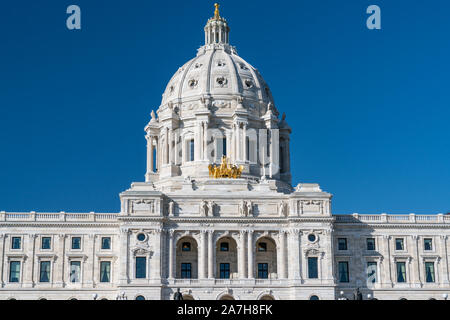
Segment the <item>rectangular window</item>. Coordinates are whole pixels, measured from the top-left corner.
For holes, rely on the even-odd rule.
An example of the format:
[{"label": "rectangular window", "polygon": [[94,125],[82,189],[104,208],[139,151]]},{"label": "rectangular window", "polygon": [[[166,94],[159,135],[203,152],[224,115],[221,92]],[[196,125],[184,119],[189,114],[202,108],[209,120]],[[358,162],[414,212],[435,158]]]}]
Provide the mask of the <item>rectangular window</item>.
[{"label": "rectangular window", "polygon": [[40,264],[40,274],[39,281],[42,282],[50,282],[50,261],[41,261]]},{"label": "rectangular window", "polygon": [[373,238],[367,238],[367,250],[373,251],[371,250],[376,250],[375,243],[375,239]]},{"label": "rectangular window", "polygon": [[135,269],[137,279],[142,278],[146,278],[146,264],[147,260],[146,257],[136,257],[136,261],[135,259],[136,265],[136,271]]},{"label": "rectangular window", "polygon": [[368,262],[367,265],[367,279],[369,283],[376,283],[377,265],[377,263],[375,262]]},{"label": "rectangular window", "polygon": [[404,239],[402,238],[396,238],[395,241],[395,246],[396,250],[404,250]]},{"label": "rectangular window", "polygon": [[101,245],[101,249],[108,250],[106,249],[111,249],[111,238],[109,237],[102,237]]},{"label": "rectangular window", "polygon": [[349,249],[347,247],[347,238],[338,238],[338,250],[345,250]]},{"label": "rectangular window", "polygon": [[434,262],[425,262],[425,266],[426,280],[427,283],[434,283],[435,281],[435,275]]},{"label": "rectangular window", "polygon": [[229,243],[227,242],[221,242],[220,245],[220,251],[226,252],[229,251]]},{"label": "rectangular window", "polygon": [[230,264],[228,263],[220,263],[220,278],[223,279],[229,279],[230,277]]},{"label": "rectangular window", "polygon": [[191,279],[192,274],[191,273],[191,263],[181,263],[181,278],[184,279]]},{"label": "rectangular window", "polygon": [[182,251],[191,251],[191,243],[189,242],[183,242],[182,245]]},{"label": "rectangular window", "polygon": [[260,242],[258,245],[258,251],[261,252],[266,252],[267,250],[267,243],[264,242]]},{"label": "rectangular window", "polygon": [[318,258],[316,257],[308,257],[308,278],[313,279],[317,279],[318,277]]},{"label": "rectangular window", "polygon": [[429,251],[433,250],[432,249],[432,239],[430,238],[425,238],[424,241],[424,250]]},{"label": "rectangular window", "polygon": [[263,279],[268,279],[268,263],[258,263],[258,278]]},{"label": "rectangular window", "polygon": [[349,282],[349,273],[348,262],[346,261],[340,261],[338,265],[339,277],[339,281],[342,282]]},{"label": "rectangular window", "polygon": [[110,261],[101,261],[100,266],[100,282],[110,282],[111,266],[111,265]]},{"label": "rectangular window", "polygon": [[397,281],[398,283],[402,283],[406,282],[406,267],[405,262],[397,262]]},{"label": "rectangular window", "polygon": [[249,137],[246,137],[246,146],[245,144],[246,150],[246,157],[248,157],[244,160],[250,160],[250,142]]},{"label": "rectangular window", "polygon": [[47,250],[51,249],[51,237],[42,237],[41,242],[41,249]]},{"label": "rectangular window", "polygon": [[19,261],[11,261],[10,263],[10,267],[9,282],[19,282],[20,278],[20,272],[21,262]]},{"label": "rectangular window", "polygon": [[12,241],[11,246],[12,249],[21,249],[21,237],[12,237]]},{"label": "rectangular window", "polygon": [[81,237],[72,237],[72,249],[81,249]]},{"label": "rectangular window", "polygon": [[194,161],[194,139],[190,139],[192,140],[189,140],[189,161]]},{"label": "rectangular window", "polygon": [[70,282],[75,283],[76,283],[80,282],[81,272],[81,262],[79,261],[71,261],[70,264]]},{"label": "rectangular window", "polygon": [[222,154],[223,156],[227,156],[227,142],[226,138],[223,138],[222,141]]}]

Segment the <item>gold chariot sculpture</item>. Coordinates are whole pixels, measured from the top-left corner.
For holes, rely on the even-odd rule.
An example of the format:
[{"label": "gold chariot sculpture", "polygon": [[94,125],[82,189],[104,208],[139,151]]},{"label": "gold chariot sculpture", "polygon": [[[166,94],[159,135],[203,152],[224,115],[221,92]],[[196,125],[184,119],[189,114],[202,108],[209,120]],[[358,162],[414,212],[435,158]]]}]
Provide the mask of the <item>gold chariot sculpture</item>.
[{"label": "gold chariot sculpture", "polygon": [[223,155],[222,160],[220,165],[215,165],[211,164],[208,166],[209,172],[209,176],[212,178],[234,178],[232,179],[240,178],[244,167],[243,165],[238,166],[229,164],[227,159],[225,155],[224,157]]}]

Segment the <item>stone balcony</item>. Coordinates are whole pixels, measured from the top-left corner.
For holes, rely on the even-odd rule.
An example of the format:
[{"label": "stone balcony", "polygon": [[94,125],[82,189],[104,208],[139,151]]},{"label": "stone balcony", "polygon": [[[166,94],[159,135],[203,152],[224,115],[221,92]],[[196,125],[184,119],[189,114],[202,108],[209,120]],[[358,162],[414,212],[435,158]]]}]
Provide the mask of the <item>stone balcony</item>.
[{"label": "stone balcony", "polygon": [[389,215],[385,213],[372,215],[366,214],[352,213],[354,214],[334,215],[336,223],[355,223],[378,224],[383,224],[388,223],[397,224],[401,223],[408,224],[414,223],[415,224],[422,224],[426,223],[433,224],[450,224],[450,215],[445,215],[441,213],[434,215],[417,215],[413,213],[407,214]]},{"label": "stone balcony", "polygon": [[37,213],[33,211],[28,213],[8,212],[0,211],[0,222],[59,222],[63,221],[72,222],[116,222],[119,215],[119,213],[97,213],[93,212],[87,213],[68,213],[64,212],[54,213]]}]

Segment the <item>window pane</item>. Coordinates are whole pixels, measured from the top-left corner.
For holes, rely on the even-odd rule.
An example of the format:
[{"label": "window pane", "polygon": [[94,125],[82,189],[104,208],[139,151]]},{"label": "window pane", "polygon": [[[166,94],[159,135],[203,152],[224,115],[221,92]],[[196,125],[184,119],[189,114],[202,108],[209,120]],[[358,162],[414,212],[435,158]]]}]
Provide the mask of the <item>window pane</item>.
[{"label": "window pane", "polygon": [[435,278],[434,263],[432,262],[426,262],[425,264],[426,278],[426,282],[435,282]]},{"label": "window pane", "polygon": [[318,268],[317,257],[309,257],[308,260],[308,277],[312,279],[318,278]]},{"label": "window pane", "polygon": [[183,242],[182,245],[182,251],[191,251],[191,243],[187,242]]},{"label": "window pane", "polygon": [[40,282],[49,282],[50,280],[50,261],[41,261],[40,264]]},{"label": "window pane", "polygon": [[368,238],[367,241],[367,250],[375,250],[375,239],[373,238]]},{"label": "window pane", "polygon": [[406,282],[406,267],[404,262],[397,262],[397,282],[401,283]]},{"label": "window pane", "polygon": [[11,261],[10,264],[10,275],[9,282],[19,282],[20,276],[20,266],[21,262],[19,261]]},{"label": "window pane", "polygon": [[267,251],[267,243],[263,242],[260,242],[258,245],[258,251],[263,252]]},{"label": "window pane", "polygon": [[230,264],[228,263],[220,263],[220,278],[225,279],[229,279],[230,277]]},{"label": "window pane", "polygon": [[136,278],[146,278],[146,257],[136,257]]},{"label": "window pane", "polygon": [[100,281],[103,282],[110,282],[110,275],[111,263],[108,261],[102,261],[100,265]]},{"label": "window pane", "polygon": [[396,241],[396,250],[403,250],[404,246],[403,243],[403,239],[399,238],[397,238]]},{"label": "window pane", "polygon": [[222,242],[220,245],[220,251],[229,251],[229,244],[226,242]]},{"label": "window pane", "polygon": [[76,283],[74,282],[80,282],[81,268],[81,262],[79,261],[71,261],[70,264],[70,282]]},{"label": "window pane", "polygon": [[103,237],[102,240],[102,249],[111,249],[111,238],[109,237]]},{"label": "window pane", "polygon": [[194,139],[190,140],[189,144],[190,156],[189,161],[194,161],[194,140],[192,140]]},{"label": "window pane", "polygon": [[349,282],[348,264],[349,263],[345,261],[343,262],[339,262],[338,266],[339,272],[339,281],[342,282]]},{"label": "window pane", "polygon": [[227,143],[226,138],[223,138],[222,141],[222,155],[225,156],[227,155]]},{"label": "window pane", "polygon": [[263,279],[267,279],[268,277],[268,264],[266,263],[258,263],[258,278]]},{"label": "window pane", "polygon": [[347,250],[347,239],[345,238],[338,238],[338,249],[341,250]]},{"label": "window pane", "polygon": [[12,237],[12,249],[20,249],[21,247],[21,238],[19,237]]},{"label": "window pane", "polygon": [[432,250],[432,239],[424,239],[424,249],[427,250]]},{"label": "window pane", "polygon": [[41,248],[44,249],[50,249],[51,247],[51,237],[42,237],[42,241]]},{"label": "window pane", "polygon": [[72,237],[72,249],[81,249],[81,237]]},{"label": "window pane", "polygon": [[190,279],[191,277],[191,263],[182,263],[181,266],[181,278],[184,279]]},{"label": "window pane", "polygon": [[376,282],[376,278],[377,264],[376,262],[368,262],[367,265],[367,278],[369,282],[374,283]]}]

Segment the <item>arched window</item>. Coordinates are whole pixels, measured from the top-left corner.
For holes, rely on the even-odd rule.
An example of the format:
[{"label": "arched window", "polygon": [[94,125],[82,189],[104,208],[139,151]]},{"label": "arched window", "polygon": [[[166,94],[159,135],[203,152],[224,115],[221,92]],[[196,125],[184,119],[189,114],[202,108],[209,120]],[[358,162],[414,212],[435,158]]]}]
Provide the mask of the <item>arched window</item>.
[{"label": "arched window", "polygon": [[320,300],[318,296],[314,295],[312,295],[309,300]]},{"label": "arched window", "polygon": [[145,300],[145,297],[141,295],[137,295],[139,296],[136,296],[135,300]]}]

